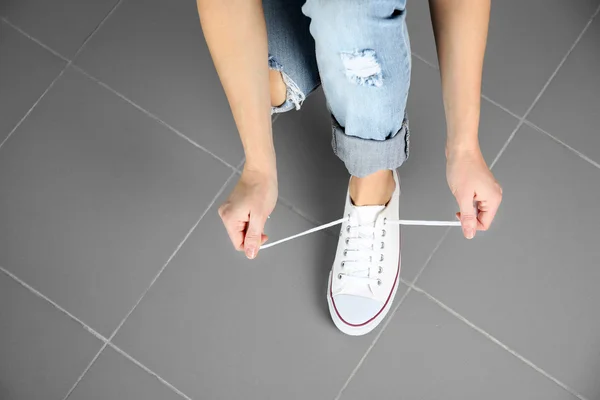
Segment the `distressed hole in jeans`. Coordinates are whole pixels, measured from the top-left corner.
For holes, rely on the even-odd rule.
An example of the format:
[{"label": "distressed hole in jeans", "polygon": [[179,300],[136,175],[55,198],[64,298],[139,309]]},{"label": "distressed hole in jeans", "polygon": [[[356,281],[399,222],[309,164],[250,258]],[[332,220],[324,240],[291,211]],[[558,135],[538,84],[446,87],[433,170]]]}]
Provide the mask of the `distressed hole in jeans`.
[{"label": "distressed hole in jeans", "polygon": [[375,50],[371,49],[363,49],[361,50],[355,50],[352,52],[341,52],[340,56],[344,66],[346,76],[351,82],[362,86],[381,87],[383,84],[382,70],[377,57]]},{"label": "distressed hole in jeans", "polygon": [[279,71],[286,87],[286,101],[280,106],[271,108],[271,114],[284,112],[293,109],[299,110],[306,97],[302,90],[298,86],[283,69],[283,67],[273,56],[269,56],[268,63],[271,70]]}]

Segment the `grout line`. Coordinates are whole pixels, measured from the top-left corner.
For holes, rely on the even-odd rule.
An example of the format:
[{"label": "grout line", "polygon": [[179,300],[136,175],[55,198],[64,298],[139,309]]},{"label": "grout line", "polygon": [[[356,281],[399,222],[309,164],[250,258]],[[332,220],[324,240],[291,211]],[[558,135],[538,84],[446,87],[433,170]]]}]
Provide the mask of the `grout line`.
[{"label": "grout line", "polygon": [[[114,349],[132,361],[137,365],[152,375],[176,393],[188,400],[192,400],[190,398],[158,375],[126,353],[115,345],[109,342],[107,338],[97,332],[92,328],[37,290],[4,268],[0,267],[0,271],[11,278],[37,296],[46,301],[56,308],[60,312],[64,313],[73,320],[80,324],[83,328],[103,342],[103,345],[97,355],[98,357],[106,347],[107,344]],[[97,357],[95,357],[89,365],[90,367]],[[87,371],[90,368],[86,368]]]},{"label": "grout line", "polygon": [[243,158],[240,162],[235,168],[236,172],[241,175],[242,171],[242,167],[243,167],[246,161],[246,157],[243,157]]},{"label": "grout line", "polygon": [[426,59],[419,55],[414,52],[411,52],[412,57],[417,59],[421,61],[431,67],[439,71],[439,67],[436,65],[426,60]]},{"label": "grout line", "polygon": [[433,257],[438,250],[441,246],[452,229],[452,227],[448,227],[432,251],[429,255],[424,264],[418,272],[414,279],[412,280],[412,284],[416,283],[424,271],[431,261]]},{"label": "grout line", "polygon": [[143,364],[120,348],[109,341],[108,346],[119,353],[126,358],[151,375],[173,391],[182,397],[187,400],[192,400],[191,398],[171,384],[163,378]]},{"label": "grout line", "polygon": [[[70,66],[71,66],[74,61],[70,60],[44,91],[31,107],[13,128],[5,139],[0,144],[0,150],[28,116],[30,115],[33,110]],[[73,57],[74,60],[84,47],[105,22],[114,12],[116,10],[123,0],[119,0],[111,9],[102,20],[83,42]],[[33,40],[37,43],[41,43],[39,41]],[[28,34],[26,37],[30,37]],[[43,47],[47,47],[44,44]]]},{"label": "grout line", "polygon": [[503,343],[495,337],[477,326],[466,318],[433,296],[423,289],[417,286],[413,283],[409,283],[400,278],[403,283],[411,288],[416,292],[422,294],[443,309],[494,343],[499,346],[524,363],[574,396],[581,400],[587,400],[587,399],[565,384],[557,379],[511,348]]},{"label": "grout line", "polygon": [[596,16],[600,11],[600,6],[599,6],[588,21],[582,30],[561,60],[553,72],[531,104],[519,121],[516,128],[511,134],[491,164],[490,169],[494,166],[506,149],[526,119],[559,71],[586,32]]},{"label": "grout line", "polygon": [[12,279],[35,295],[51,304],[55,308],[59,311],[65,314],[73,320],[79,324],[86,330],[97,338],[103,342],[105,342],[108,340],[104,336],[97,332],[92,328],[55,302],[21,279],[14,274],[4,268],[0,266],[0,271]]},{"label": "grout line", "polygon": [[65,57],[56,51],[40,41],[27,33],[4,17],[0,17],[0,21],[1,20],[9,26],[21,34],[34,42],[54,55],[59,58],[68,63],[72,61]]},{"label": "grout line", "polygon": [[[212,156],[230,169],[237,170],[244,164],[245,157],[237,168],[233,166],[173,127],[158,117],[137,104],[124,95],[92,75],[74,63],[74,61],[95,32],[99,29],[107,18],[113,13],[123,0],[119,1],[90,35],[86,39],[73,57],[73,60],[70,60],[13,24],[9,21],[2,17],[1,20],[5,22],[14,29],[58,57],[68,63],[60,73],[21,120],[17,124],[5,139],[4,141],[0,143],[0,148],[20,125],[46,93],[67,69],[71,67],[111,92],[116,95],[148,116],[161,124],[196,147]],[[272,120],[274,123],[278,116],[277,113]]]},{"label": "grout line", "polygon": [[362,365],[363,363],[377,343],[379,339],[401,305],[412,289],[412,285],[415,283],[431,260],[435,253],[444,241],[446,237],[453,227],[447,228],[442,236],[438,241],[436,245],[413,280],[411,284],[407,284],[405,280],[400,277],[400,282],[408,286],[408,290],[402,297],[396,306],[391,311],[387,317],[380,331],[376,336],[373,341],[364,354],[338,393],[334,400],[339,400],[343,393]]},{"label": "grout line", "polygon": [[25,114],[17,123],[9,133],[7,137],[2,141],[0,143],[0,151],[4,145],[11,137],[31,113],[38,104],[50,90],[54,85],[60,78],[64,73],[70,64],[68,62],[66,65],[52,81],[49,85],[29,109]]},{"label": "grout line", "polygon": [[218,191],[199,218],[188,232],[168,259],[158,272],[135,304],[126,315],[108,339],[110,343],[117,333],[129,317],[141,302],[144,297],[161,275],[189,238],[196,229],[204,217],[211,209],[225,189],[235,174],[234,171],[227,179]]},{"label": "grout line", "polygon": [[106,347],[115,336],[119,330],[128,318],[137,307],[150,289],[178,252],[189,237],[194,231],[204,217],[212,207],[231,179],[236,173],[232,173],[219,190],[207,207],[198,220],[188,232],[164,265],[162,267],[146,289],[144,291],[136,303],[126,315],[101,348],[79,377],[73,386],[66,395],[63,400],[67,400],[68,398],[78,385],[88,371]]},{"label": "grout line", "polygon": [[102,20],[92,31],[86,38],[72,58],[72,63],[77,57],[83,50],[87,44],[91,39],[118,8],[122,4],[123,0],[118,0],[115,4]]},{"label": "grout line", "polygon": [[[188,233],[131,310],[115,330],[108,340],[57,304],[0,266],[0,271],[12,278],[38,296],[48,301],[56,308],[66,314],[99,339],[105,342],[103,346],[79,378],[65,398],[68,398],[79,382],[108,344],[114,349],[159,380],[184,398],[189,399],[188,397],[138,361],[110,342],[129,316],[134,310],[194,230],[222,192],[231,179],[242,166],[244,161],[236,168],[218,157],[157,117],[136,104],[118,92],[77,66],[72,67],[77,70],[137,108],[198,148],[208,153],[234,171],[219,191],[207,209]],[[336,397],[338,399],[360,367],[402,303],[412,289],[425,295],[440,306],[536,370],[581,400],[586,399],[514,351],[424,291],[414,285],[451,229],[447,229],[443,236],[429,256],[412,283],[407,283],[400,277],[401,282],[409,287],[384,324],[382,328]],[[578,37],[526,112],[524,116],[520,117],[506,108],[482,94],[482,98],[516,118],[521,120],[492,163],[490,169],[496,163],[523,123],[547,135],[551,138],[574,152],[585,160],[600,168],[598,164],[573,148],[525,119],[541,97],[568,57],[585,33],[593,20],[600,10],[599,6]],[[50,84],[34,104],[0,144],[0,149],[12,135],[73,62],[52,49],[14,25],[4,18],[1,18],[5,23],[67,63],[65,67]],[[91,38],[118,7],[123,0],[119,0],[100,23],[85,40],[73,58],[74,60]],[[282,203],[299,215],[313,223],[317,222],[294,207],[287,200],[283,199]],[[413,52],[413,57],[436,69],[439,68]],[[272,122],[278,118],[277,114]]]},{"label": "grout line", "polygon": [[66,310],[18,277],[0,266],[0,271],[11,278],[34,294],[47,302],[79,324],[87,331],[103,342],[102,346],[64,397],[67,400],[100,355],[109,344],[114,349],[143,369],[179,395],[186,399],[191,400],[189,397],[158,375],[110,342],[129,316],[139,304],[145,295],[192,233],[206,214],[212,207],[231,179],[235,174],[236,168],[232,166],[155,116],[136,104],[114,89],[95,78],[79,67],[72,63],[93,36],[124,0],[119,0],[84,41],[71,60],[62,55],[13,24],[5,18],[0,18],[6,24],[67,63],[64,67],[7,136],[0,144],[0,149],[14,133],[42,99],[66,71],[71,66],[78,71],[115,94],[141,111],[166,127],[198,148],[208,153],[234,171],[217,193],[200,218],[188,233],[155,277],[148,288],[144,291],[138,301],[108,339]]},{"label": "grout line", "polygon": [[294,212],[300,216],[304,219],[313,224],[316,226],[321,225],[325,224],[324,223],[313,218],[307,214],[303,211],[299,209],[295,206],[287,199],[285,197],[279,196],[278,198],[278,202],[290,210]]},{"label": "grout line", "polygon": [[76,65],[72,65],[72,68],[76,70],[90,79],[128,103],[149,117],[162,125],[197,148],[205,152],[232,170],[237,171],[236,167],[230,164],[218,156],[196,142],[154,114],[148,111],[130,99],[107,84],[101,81]]},{"label": "grout line", "polygon": [[507,139],[497,154],[494,159],[490,164],[489,169],[492,170],[508,146],[511,142],[522,125],[524,120],[520,120]]},{"label": "grout line", "polygon": [[[508,108],[493,100],[484,94],[482,92],[481,97],[488,102],[496,106],[505,112],[512,116],[518,120],[520,120],[522,117],[511,111]],[[419,55],[413,52],[414,53],[411,53],[413,57],[421,61],[434,69],[439,71],[439,67],[436,65],[431,63]]]},{"label": "grout line", "polygon": [[484,94],[482,92],[481,96],[482,98],[493,105],[494,105],[513,117],[518,120],[522,117],[518,115],[499,103],[493,100]]},{"label": "grout line", "polygon": [[[485,95],[481,92],[481,98],[482,98],[491,104],[494,105],[518,120],[518,122],[515,128],[511,133],[501,149],[494,159],[490,165],[490,171],[497,161],[508,145],[512,140],[518,130],[522,126],[522,121],[526,116],[519,116],[504,106]],[[413,57],[421,61],[427,65],[439,71],[439,66],[435,65],[424,59],[424,58],[413,52],[411,53]]]},{"label": "grout line", "polygon": [[107,340],[106,343],[105,341],[100,349],[83,371],[78,378],[75,383],[71,388],[63,399],[63,400],[67,400],[89,370],[106,347],[108,343]]},{"label": "grout line", "polygon": [[[335,400],[340,400],[341,396],[368,356],[380,337],[381,336],[392,319],[390,314],[385,320],[381,328],[375,337],[373,341],[359,361],[355,368],[352,371],[350,375],[334,399]],[[411,291],[413,287],[409,286],[404,294],[400,299],[392,312],[393,313],[397,310]]]},{"label": "grout line", "polygon": [[[295,213],[307,221],[316,226],[323,225],[323,223],[314,219],[292,204],[289,200],[284,197],[279,195],[277,201],[280,204],[291,211]],[[239,166],[234,173],[238,176],[241,175],[241,171],[239,171]],[[244,160],[240,165],[243,164]]]},{"label": "grout line", "polygon": [[[490,165],[490,170],[492,169],[506,149],[529,114],[541,97],[547,88],[577,44],[581,39],[589,27],[594,18],[600,10],[600,5],[583,29],[565,55],[561,60],[559,64],[536,97],[526,112],[520,119],[517,125]],[[339,400],[343,392],[350,382],[372,349],[387,326],[389,322],[393,317],[401,302],[391,312],[382,328],[357,365],[346,382],[340,390],[335,400]],[[448,229],[436,247],[432,252],[414,280],[410,287],[412,287],[425,269],[436,251],[444,240],[451,229]],[[430,63],[420,56],[412,52],[412,56],[432,67],[438,70],[438,67]],[[552,379],[565,389],[573,393],[568,387],[548,375],[544,374]],[[407,295],[409,291],[407,291],[401,300]],[[527,361],[532,366],[536,368],[533,364]],[[474,324],[473,327],[479,330]],[[506,108],[500,107],[504,110]],[[507,350],[512,351],[506,347]],[[581,399],[584,398],[577,396]],[[517,356],[519,355],[513,352]]]},{"label": "grout line", "polygon": [[116,4],[114,5],[100,22],[91,32],[83,42],[72,58],[70,64],[74,63],[73,62],[82,51],[91,39],[99,30],[104,24],[108,20],[121,4],[124,0],[118,0]]},{"label": "grout line", "polygon": [[524,123],[528,126],[546,135],[554,141],[575,153],[579,157],[588,162],[594,166],[600,169],[600,164],[574,148],[552,135],[528,120],[525,120]]}]

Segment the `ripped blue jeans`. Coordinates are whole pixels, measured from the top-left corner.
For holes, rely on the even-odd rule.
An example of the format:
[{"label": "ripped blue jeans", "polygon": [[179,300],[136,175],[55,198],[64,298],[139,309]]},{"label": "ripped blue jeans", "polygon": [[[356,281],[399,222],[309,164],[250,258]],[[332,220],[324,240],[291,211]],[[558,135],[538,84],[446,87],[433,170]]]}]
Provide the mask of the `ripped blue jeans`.
[{"label": "ripped blue jeans", "polygon": [[406,0],[262,0],[267,25],[270,68],[281,71],[287,90],[287,100],[281,105],[272,109],[273,114],[300,108],[306,97],[322,83],[331,117],[333,137],[332,144],[334,152],[345,164],[350,174],[361,178],[379,170],[398,168],[409,156],[409,132],[406,111],[407,98],[410,84],[411,58],[409,38],[406,26]]}]

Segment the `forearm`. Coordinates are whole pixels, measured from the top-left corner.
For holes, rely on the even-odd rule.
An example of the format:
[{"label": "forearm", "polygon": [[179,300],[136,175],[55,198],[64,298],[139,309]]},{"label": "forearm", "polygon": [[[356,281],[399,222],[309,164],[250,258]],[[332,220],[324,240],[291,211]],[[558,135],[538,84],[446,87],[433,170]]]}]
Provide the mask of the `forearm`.
[{"label": "forearm", "polygon": [[478,147],[478,130],[480,110],[482,70],[487,37],[490,11],[490,0],[430,0],[431,14],[436,42],[441,74],[444,106],[446,115],[448,139],[447,144],[447,150],[473,149]]},{"label": "forearm", "polygon": [[275,171],[275,155],[272,138],[272,132],[270,111],[271,107],[269,87],[268,52],[267,34],[261,0],[197,0],[198,10],[203,31],[215,66],[229,102],[242,142],[246,156],[246,165],[265,171]]}]

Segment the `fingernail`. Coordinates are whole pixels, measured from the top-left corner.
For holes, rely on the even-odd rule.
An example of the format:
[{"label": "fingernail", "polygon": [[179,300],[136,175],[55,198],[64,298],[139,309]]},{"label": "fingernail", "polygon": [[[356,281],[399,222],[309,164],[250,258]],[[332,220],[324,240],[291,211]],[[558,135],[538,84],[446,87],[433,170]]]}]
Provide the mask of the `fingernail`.
[{"label": "fingernail", "polygon": [[465,232],[467,240],[468,239],[472,239],[474,237],[475,233],[473,229],[467,229]]},{"label": "fingernail", "polygon": [[251,248],[246,250],[246,256],[250,259],[254,259],[256,254],[256,250],[253,248]]}]

